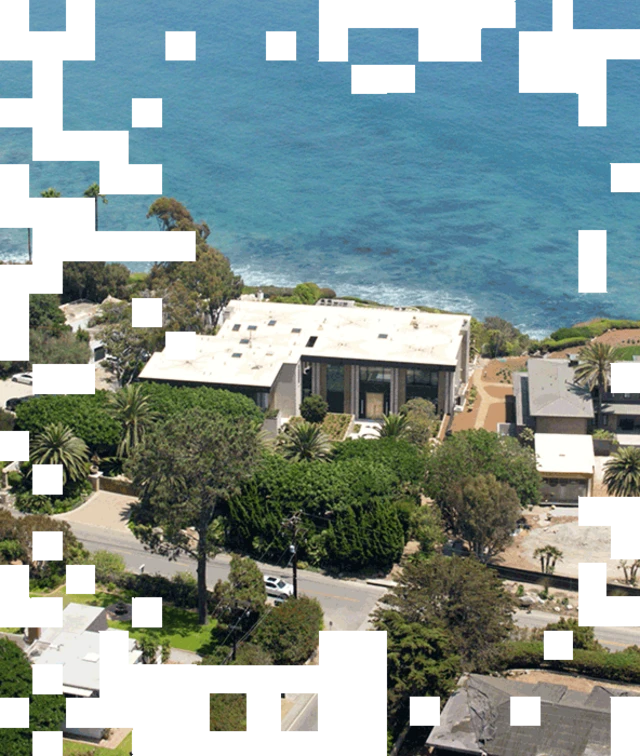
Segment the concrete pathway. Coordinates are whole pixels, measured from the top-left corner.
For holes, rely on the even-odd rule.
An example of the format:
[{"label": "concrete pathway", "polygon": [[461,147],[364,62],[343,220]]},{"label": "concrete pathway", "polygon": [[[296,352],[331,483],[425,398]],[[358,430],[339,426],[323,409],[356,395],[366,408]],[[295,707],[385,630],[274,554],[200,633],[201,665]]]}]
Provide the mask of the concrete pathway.
[{"label": "concrete pathway", "polygon": [[196,653],[189,651],[171,647],[169,661],[176,664],[196,664],[202,661],[202,657]]}]

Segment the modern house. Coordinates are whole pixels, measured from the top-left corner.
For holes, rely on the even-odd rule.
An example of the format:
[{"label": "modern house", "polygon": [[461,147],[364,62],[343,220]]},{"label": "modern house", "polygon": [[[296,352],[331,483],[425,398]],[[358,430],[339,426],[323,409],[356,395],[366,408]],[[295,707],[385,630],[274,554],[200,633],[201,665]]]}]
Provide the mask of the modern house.
[{"label": "modern house", "polygon": [[[473,756],[541,756],[545,754],[556,756],[611,756],[611,697],[626,696],[627,692],[595,685],[589,693],[573,690],[563,685],[540,682],[535,684],[509,679],[472,674],[460,681],[458,689],[448,701],[441,714],[439,726],[434,727],[426,743],[432,747],[434,756],[450,756],[454,754]],[[510,726],[510,700],[512,696],[540,697],[540,726]]]},{"label": "modern house", "polygon": [[[601,426],[606,429],[617,434],[632,434],[638,436],[640,432],[640,393],[622,393],[614,394],[606,391],[602,398],[601,417]],[[640,361],[640,356],[636,355],[633,361]]]},{"label": "modern house", "polygon": [[579,497],[586,497],[592,495],[595,472],[595,459],[593,439],[591,435],[535,433],[535,451],[537,459],[537,468],[543,479],[541,490],[543,502],[558,504],[578,504]]},{"label": "modern house", "polygon": [[153,354],[140,375],[141,379],[181,385],[208,385],[240,392],[249,396],[262,408],[278,409],[284,417],[297,416],[302,398],[318,393],[328,401],[330,411],[348,413],[362,419],[375,419],[397,410],[410,398],[421,397],[434,401],[440,416],[452,413],[465,389],[469,371],[469,334],[470,320],[469,316],[428,313],[412,309],[294,305],[261,301],[233,300],[226,309],[220,331],[215,336],[197,336],[195,350],[191,359],[176,359],[165,351]]},{"label": "modern house", "polygon": [[568,360],[531,358],[527,362],[527,372],[513,373],[513,382],[515,402],[515,419],[518,432],[525,427],[530,427],[537,433],[574,434],[586,434],[592,425],[594,416],[594,406],[590,391],[575,382],[573,365]]},{"label": "modern house", "polygon": [[[63,694],[68,697],[80,697],[87,698],[99,695],[99,661],[100,657],[99,636],[100,631],[108,631],[107,613],[104,608],[71,603],[63,611],[63,628],[31,629],[27,630],[27,637],[31,642],[26,652],[32,664],[56,664],[63,665]],[[76,729],[64,727],[65,732],[94,740],[101,740],[103,729],[88,728]],[[129,639],[129,663],[141,663],[142,653],[136,646],[135,640]]]}]

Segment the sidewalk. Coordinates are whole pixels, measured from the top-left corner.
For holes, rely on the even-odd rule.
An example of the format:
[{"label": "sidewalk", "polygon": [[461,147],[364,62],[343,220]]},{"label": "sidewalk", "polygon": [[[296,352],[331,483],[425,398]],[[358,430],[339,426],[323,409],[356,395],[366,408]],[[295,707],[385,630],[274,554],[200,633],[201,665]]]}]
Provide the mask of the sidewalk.
[{"label": "sidewalk", "polygon": [[287,694],[287,700],[293,704],[289,710],[281,720],[281,730],[286,731],[291,730],[296,723],[296,721],[317,694],[312,693],[308,694]]}]

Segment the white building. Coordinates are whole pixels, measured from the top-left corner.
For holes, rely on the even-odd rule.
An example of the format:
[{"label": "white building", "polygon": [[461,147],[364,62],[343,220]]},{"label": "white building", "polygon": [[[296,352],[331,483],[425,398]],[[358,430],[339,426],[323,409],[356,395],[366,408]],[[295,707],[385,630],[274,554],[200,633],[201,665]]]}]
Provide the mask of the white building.
[{"label": "white building", "polygon": [[302,397],[317,393],[326,399],[332,412],[346,412],[362,419],[373,419],[398,410],[409,398],[422,397],[434,401],[440,415],[451,413],[468,380],[470,317],[463,315],[436,314],[412,310],[366,307],[308,306],[255,301],[236,300],[229,302],[220,331],[214,336],[197,336],[193,359],[173,359],[163,351],[153,355],[141,373],[141,379],[167,382],[178,385],[208,385],[241,392],[253,398],[260,407],[278,409],[286,417],[297,415]]},{"label": "white building", "polygon": [[548,503],[577,504],[580,496],[584,497],[592,495],[595,467],[593,439],[591,435],[535,433],[535,449],[537,460],[537,467],[543,479],[542,492],[543,501]]}]

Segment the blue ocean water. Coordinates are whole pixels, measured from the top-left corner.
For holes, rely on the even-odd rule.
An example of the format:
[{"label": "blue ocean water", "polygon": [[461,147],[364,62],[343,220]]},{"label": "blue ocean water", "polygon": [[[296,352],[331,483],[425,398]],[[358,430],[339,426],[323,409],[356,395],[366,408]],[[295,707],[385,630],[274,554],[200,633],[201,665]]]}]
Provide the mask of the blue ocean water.
[{"label": "blue ocean water", "polygon": [[[421,304],[505,317],[535,335],[596,315],[639,317],[640,196],[610,193],[610,163],[640,161],[640,61],[608,63],[608,127],[578,129],[577,95],[519,95],[518,90],[518,31],[551,29],[551,0],[517,0],[517,29],[483,31],[483,63],[417,64],[417,30],[350,30],[350,63],[416,63],[416,95],[351,96],[349,63],[318,63],[318,3],[309,1],[201,0],[96,0],[96,61],[64,63],[65,129],[129,129],[133,97],[163,97],[163,129],[131,130],[131,162],[163,163],[163,193],[178,198],[212,227],[211,241],[227,255],[248,284],[292,284],[309,279],[339,291],[395,304]],[[577,231],[584,228],[608,229],[608,295],[577,294]],[[53,185],[66,196],[77,196],[98,177],[97,163],[31,163],[31,194]],[[576,28],[640,28],[640,4],[575,0]],[[154,197],[120,196],[100,208],[102,229],[150,229],[145,213]],[[197,30],[197,63],[164,62],[164,31]],[[265,30],[297,30],[297,62],[265,62]],[[0,97],[30,96],[30,64],[0,63]],[[30,131],[0,129],[0,162],[31,162]],[[59,0],[31,0],[32,29],[64,29],[64,4]],[[25,254],[24,230],[0,230],[0,257],[17,259]]]}]

